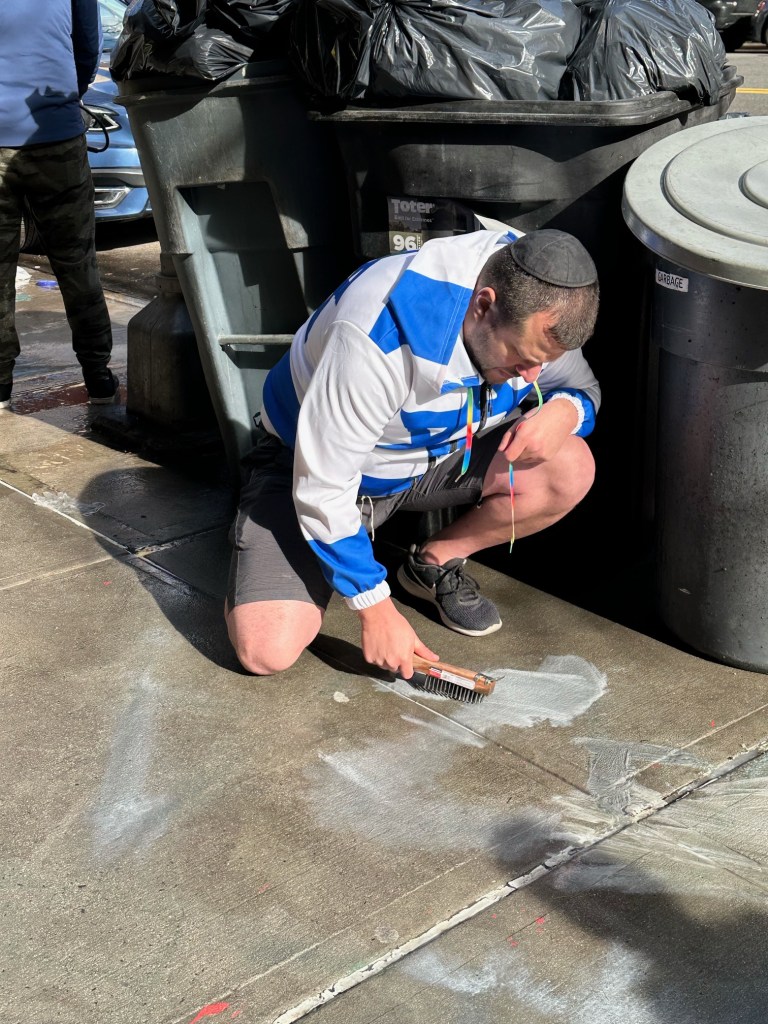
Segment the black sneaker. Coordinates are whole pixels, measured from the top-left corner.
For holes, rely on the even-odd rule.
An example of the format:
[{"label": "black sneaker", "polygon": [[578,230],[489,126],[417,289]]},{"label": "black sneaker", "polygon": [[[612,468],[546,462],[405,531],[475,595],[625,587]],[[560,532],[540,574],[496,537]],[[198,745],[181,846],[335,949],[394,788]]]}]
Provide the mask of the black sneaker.
[{"label": "black sneaker", "polygon": [[0,410],[10,408],[11,404],[12,381],[6,383],[0,384]]},{"label": "black sneaker", "polygon": [[114,403],[119,386],[119,379],[111,370],[106,369],[94,373],[84,374],[84,379],[89,398],[89,404],[99,405]]},{"label": "black sneaker", "polygon": [[456,557],[441,566],[429,565],[419,557],[416,545],[412,545],[407,560],[398,570],[397,577],[404,589],[414,596],[428,600],[436,605],[442,621],[448,628],[469,636],[483,636],[500,629],[502,622],[494,604],[480,594],[477,582],[463,570],[467,560]]}]

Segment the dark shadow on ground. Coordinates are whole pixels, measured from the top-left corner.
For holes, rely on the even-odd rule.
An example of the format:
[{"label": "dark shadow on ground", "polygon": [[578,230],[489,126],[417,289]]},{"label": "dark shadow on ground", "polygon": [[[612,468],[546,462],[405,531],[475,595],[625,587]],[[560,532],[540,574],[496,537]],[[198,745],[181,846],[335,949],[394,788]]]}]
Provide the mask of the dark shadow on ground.
[{"label": "dark shadow on ground", "polygon": [[[523,956],[528,941],[549,931],[549,957],[526,961],[526,985],[531,995],[584,990],[584,1001],[598,1013],[596,1020],[654,1021],[681,1024],[764,1024],[768,1004],[768,945],[765,938],[768,921],[768,899],[751,885],[740,891],[739,879],[723,868],[719,876],[692,854],[687,868],[684,846],[660,877],[644,870],[642,858],[628,864],[597,847],[534,884],[527,892],[542,904],[536,921],[526,920],[510,941]],[[511,851],[503,852],[517,829],[504,830],[498,837],[500,867],[507,865]],[[584,933],[583,958],[574,958],[574,929]],[[567,951],[562,960],[555,958],[559,943]],[[655,862],[668,855],[661,851],[654,854]],[[548,905],[554,917],[545,916]]]},{"label": "dark shadow on ground", "polygon": [[132,246],[150,244],[158,241],[156,226],[152,217],[145,217],[134,220],[128,221],[119,221],[97,220],[96,227],[96,247],[99,252]]},{"label": "dark shadow on ground", "polygon": [[[219,580],[226,579],[227,566],[209,564],[205,540],[215,526],[225,529],[234,512],[234,499],[228,491],[207,478],[201,468],[198,476],[149,464],[133,469],[110,470],[95,476],[77,497],[78,504],[87,511],[86,525],[91,526],[106,552],[132,568],[139,582],[174,629],[208,659],[221,668],[243,673],[230,644],[224,619],[222,598],[217,596]],[[152,549],[159,545],[189,545],[188,573],[173,573],[152,561]],[[101,536],[112,539],[128,548],[123,556]]]},{"label": "dark shadow on ground", "polygon": [[392,673],[366,662],[359,647],[345,640],[325,634],[321,632],[309,646],[308,650],[322,662],[337,670],[348,674],[370,678],[387,682],[394,682],[396,676]]}]

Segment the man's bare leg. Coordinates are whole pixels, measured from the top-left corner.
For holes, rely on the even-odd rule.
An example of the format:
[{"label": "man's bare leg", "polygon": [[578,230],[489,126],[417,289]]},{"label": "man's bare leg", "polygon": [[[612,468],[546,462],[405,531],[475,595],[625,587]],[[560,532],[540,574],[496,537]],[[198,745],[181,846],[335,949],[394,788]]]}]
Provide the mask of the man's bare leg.
[{"label": "man's bare leg", "polygon": [[[594,480],[595,465],[590,449],[581,438],[570,436],[555,457],[547,462],[515,468],[515,535],[518,539],[536,533],[560,520],[579,503],[588,492]],[[508,462],[502,453],[497,453],[490,465],[484,481],[483,502],[428,539],[420,548],[420,557],[429,564],[443,565],[452,558],[466,558],[477,552],[509,540],[512,526],[509,492]]]},{"label": "man's bare leg", "polygon": [[246,671],[259,675],[270,675],[284,670],[292,665],[320,631],[324,614],[322,609],[312,603],[290,600],[248,602],[230,610],[225,604],[225,615],[230,639],[240,662]]}]

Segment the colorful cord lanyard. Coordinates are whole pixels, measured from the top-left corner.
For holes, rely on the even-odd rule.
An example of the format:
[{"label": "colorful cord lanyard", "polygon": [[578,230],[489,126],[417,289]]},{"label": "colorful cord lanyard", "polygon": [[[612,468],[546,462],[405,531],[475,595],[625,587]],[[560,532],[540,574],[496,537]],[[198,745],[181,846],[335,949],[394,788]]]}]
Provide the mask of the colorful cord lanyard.
[{"label": "colorful cord lanyard", "polygon": [[[461,470],[459,476],[463,475],[468,469],[471,457],[473,438],[473,415],[474,407],[473,390],[470,386],[467,393],[467,430],[465,448]],[[511,519],[511,526],[510,553],[514,544],[515,538],[514,487],[514,469],[511,461],[508,468],[509,474],[509,484]],[[537,381],[533,381],[533,386],[538,400],[537,412],[541,409],[543,402],[543,397]]]}]

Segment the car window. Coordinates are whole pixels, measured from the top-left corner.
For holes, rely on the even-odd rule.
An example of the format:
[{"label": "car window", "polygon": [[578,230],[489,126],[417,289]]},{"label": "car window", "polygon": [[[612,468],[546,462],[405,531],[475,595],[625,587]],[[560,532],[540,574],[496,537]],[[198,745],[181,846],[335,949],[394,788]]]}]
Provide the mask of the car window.
[{"label": "car window", "polygon": [[127,8],[125,3],[120,0],[99,0],[100,13],[103,32],[103,50],[111,50],[116,44],[122,30],[124,16]]}]

